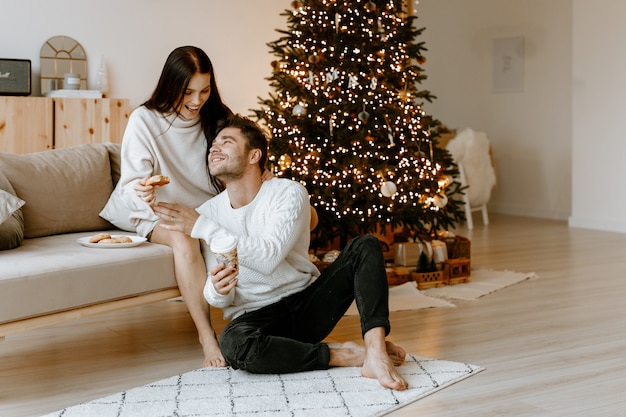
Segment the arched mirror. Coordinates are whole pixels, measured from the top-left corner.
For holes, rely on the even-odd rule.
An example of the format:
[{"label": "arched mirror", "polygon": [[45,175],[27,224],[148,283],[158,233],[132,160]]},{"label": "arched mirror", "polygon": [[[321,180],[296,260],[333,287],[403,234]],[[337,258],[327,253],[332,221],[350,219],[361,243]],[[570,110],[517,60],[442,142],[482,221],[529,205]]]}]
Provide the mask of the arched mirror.
[{"label": "arched mirror", "polygon": [[87,59],[86,54],[82,46],[75,40],[67,36],[56,36],[47,40],[42,47],[40,55],[41,63],[41,92],[43,96],[51,91],[64,88],[64,75],[70,73],[79,75],[80,82],[79,89],[87,89]]}]

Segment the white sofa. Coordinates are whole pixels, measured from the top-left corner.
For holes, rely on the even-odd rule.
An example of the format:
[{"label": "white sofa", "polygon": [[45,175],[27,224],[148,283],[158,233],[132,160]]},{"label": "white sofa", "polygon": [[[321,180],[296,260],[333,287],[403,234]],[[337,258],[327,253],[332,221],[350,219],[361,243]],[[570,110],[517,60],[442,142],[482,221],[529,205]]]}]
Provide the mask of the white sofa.
[{"label": "white sofa", "polygon": [[0,198],[11,199],[15,196],[25,202],[20,209],[13,211],[8,219],[0,224],[0,288],[0,339],[10,334],[124,307],[167,299],[180,295],[175,281],[172,250],[168,247],[147,242],[137,246],[111,249],[84,247],[76,240],[108,229],[117,234],[134,235],[117,229],[98,216],[119,178],[119,161],[120,145],[108,143],[84,145],[23,155],[0,153],[0,191]]}]

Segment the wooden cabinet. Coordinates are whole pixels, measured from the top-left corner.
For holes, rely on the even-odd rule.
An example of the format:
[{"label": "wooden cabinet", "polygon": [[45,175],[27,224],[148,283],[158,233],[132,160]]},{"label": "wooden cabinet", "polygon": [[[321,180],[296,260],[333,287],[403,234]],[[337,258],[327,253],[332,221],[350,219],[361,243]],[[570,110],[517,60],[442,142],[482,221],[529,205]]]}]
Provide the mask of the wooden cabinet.
[{"label": "wooden cabinet", "polygon": [[53,148],[53,102],[51,98],[35,97],[14,97],[0,96],[0,151],[15,153],[29,153]]},{"label": "wooden cabinet", "polygon": [[86,143],[121,142],[130,111],[128,99],[116,99],[24,97],[0,97],[0,152],[25,153],[57,148],[64,148]]}]

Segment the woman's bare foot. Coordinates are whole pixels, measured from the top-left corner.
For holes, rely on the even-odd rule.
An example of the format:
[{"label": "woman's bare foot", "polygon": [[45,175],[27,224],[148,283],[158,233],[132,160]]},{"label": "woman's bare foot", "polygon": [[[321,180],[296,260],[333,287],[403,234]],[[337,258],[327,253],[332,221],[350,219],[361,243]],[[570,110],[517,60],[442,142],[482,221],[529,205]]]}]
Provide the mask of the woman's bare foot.
[{"label": "woman's bare foot", "polygon": [[203,367],[215,367],[222,368],[227,366],[226,362],[220,350],[219,345],[215,336],[213,338],[209,337],[206,341],[200,340],[203,350],[204,354],[204,358]]}]

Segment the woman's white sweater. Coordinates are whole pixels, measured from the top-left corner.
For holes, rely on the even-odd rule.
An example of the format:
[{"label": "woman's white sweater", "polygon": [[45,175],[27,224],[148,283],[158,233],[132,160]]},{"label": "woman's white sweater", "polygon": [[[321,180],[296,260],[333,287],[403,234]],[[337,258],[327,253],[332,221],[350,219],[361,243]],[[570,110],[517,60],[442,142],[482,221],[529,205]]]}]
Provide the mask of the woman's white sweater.
[{"label": "woman's white sweater", "polygon": [[174,114],[166,116],[142,106],[132,112],[124,134],[121,151],[121,177],[107,205],[100,215],[124,230],[135,230],[144,237],[151,232],[159,218],[155,215],[150,206],[137,196],[134,187],[140,179],[157,174],[168,175],[171,183],[157,189],[156,194],[158,201],[178,203],[189,207],[196,208],[217,194],[218,190],[210,184],[207,170],[206,157],[207,144],[201,125],[199,117],[189,120],[183,120]]}]

